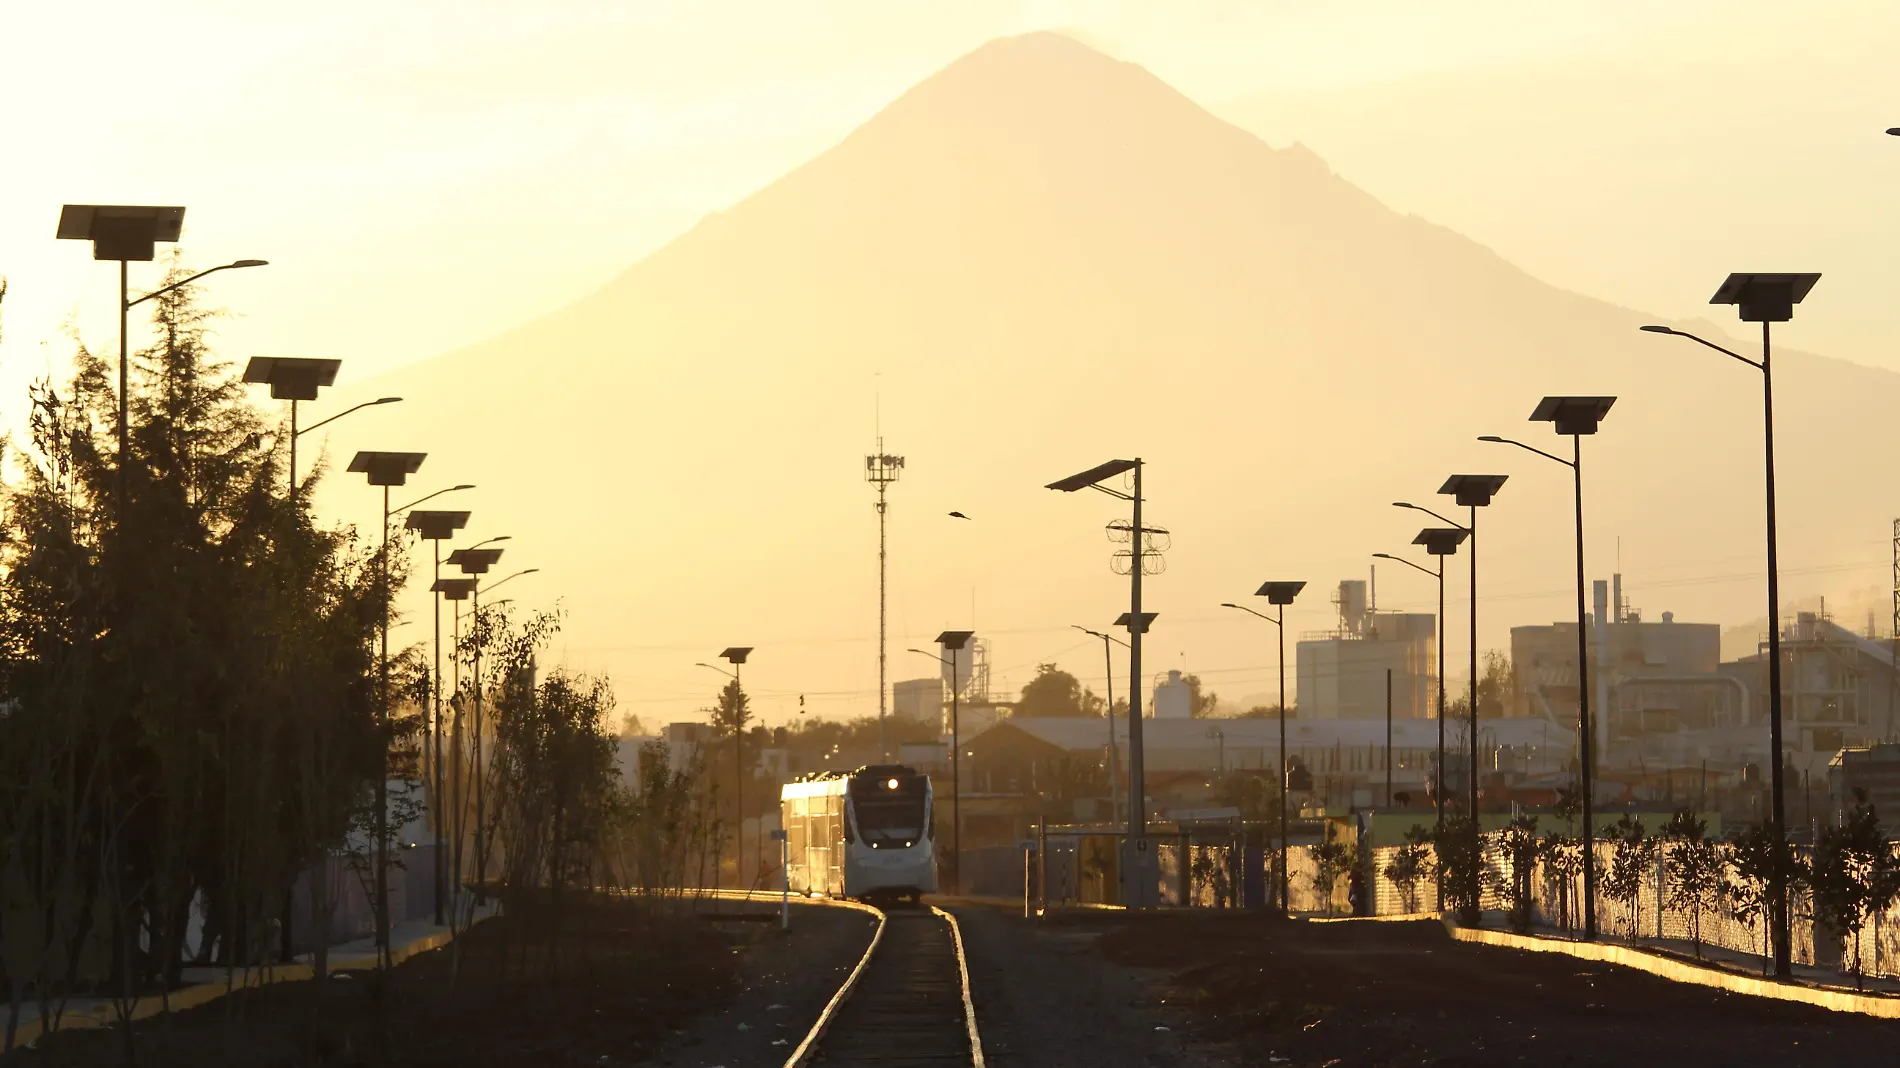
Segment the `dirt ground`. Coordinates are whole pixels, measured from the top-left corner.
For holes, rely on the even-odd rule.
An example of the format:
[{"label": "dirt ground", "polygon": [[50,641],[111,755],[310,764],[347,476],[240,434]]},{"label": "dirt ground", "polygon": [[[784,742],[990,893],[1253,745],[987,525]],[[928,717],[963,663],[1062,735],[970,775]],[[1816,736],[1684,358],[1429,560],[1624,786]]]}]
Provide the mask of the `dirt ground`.
[{"label": "dirt ground", "polygon": [[1168,972],[1111,961],[1095,950],[1117,914],[1094,913],[1069,921],[1026,922],[1017,908],[953,901],[944,904],[960,921],[970,966],[972,993],[988,1065],[992,1068],[1218,1068],[1225,1063],[1195,1048],[1184,1012],[1169,1003]]},{"label": "dirt ground", "polygon": [[[451,949],[421,954],[390,971],[385,984],[370,972],[345,973],[324,981],[281,983],[232,995],[192,1010],[140,1021],[133,1029],[140,1068],[247,1068],[399,1064],[405,1068],[506,1066],[611,1068],[639,1063],[685,1020],[738,992],[743,958],[766,944],[777,928],[762,924],[712,924],[689,914],[663,914],[621,898],[568,905],[557,938],[546,934],[546,911],[527,910],[480,924],[462,936],[460,975],[451,983]],[[8,1068],[101,1068],[129,1063],[122,1030],[110,1028],[57,1033],[8,1058]]]},{"label": "dirt ground", "polygon": [[1641,972],[1562,956],[1455,942],[1436,921],[1315,923],[1233,913],[1097,914],[1065,921],[1102,932],[1095,949],[1108,961],[1166,972],[1174,1006],[1185,1011],[1190,1044],[1230,1064],[1307,1066],[1414,1065],[1889,1065],[1895,1063],[1900,1023],[1673,983]]},{"label": "dirt ground", "polygon": [[[781,936],[775,924],[767,927],[765,934],[738,956],[739,980],[736,995],[687,1019],[639,1063],[654,1068],[745,1068],[781,1065],[801,1040],[868,946],[876,925],[875,917],[855,910],[794,902],[789,935]],[[758,910],[775,918],[777,906],[771,904],[727,907]]]}]

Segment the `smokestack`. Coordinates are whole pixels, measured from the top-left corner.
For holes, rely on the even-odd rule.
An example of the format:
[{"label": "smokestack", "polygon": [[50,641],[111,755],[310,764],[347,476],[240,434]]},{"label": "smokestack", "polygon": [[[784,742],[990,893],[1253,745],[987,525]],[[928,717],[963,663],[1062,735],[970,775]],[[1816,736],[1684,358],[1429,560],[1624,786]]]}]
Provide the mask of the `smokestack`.
[{"label": "smokestack", "polygon": [[1625,603],[1622,592],[1620,571],[1613,573],[1613,598],[1612,602],[1613,614],[1611,621],[1619,624],[1624,622],[1624,607]]},{"label": "smokestack", "polygon": [[1600,629],[1608,623],[1608,601],[1609,593],[1608,584],[1603,580],[1593,580],[1594,626]]}]

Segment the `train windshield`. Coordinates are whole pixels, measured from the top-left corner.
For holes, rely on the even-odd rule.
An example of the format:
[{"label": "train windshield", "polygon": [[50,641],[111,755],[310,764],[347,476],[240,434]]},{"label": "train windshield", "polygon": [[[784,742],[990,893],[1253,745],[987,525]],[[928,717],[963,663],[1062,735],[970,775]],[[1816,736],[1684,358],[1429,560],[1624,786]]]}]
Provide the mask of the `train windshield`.
[{"label": "train windshield", "polygon": [[908,846],[924,837],[929,816],[927,798],[928,778],[907,769],[891,770],[871,769],[877,773],[854,776],[849,783],[849,794],[858,831],[866,844],[879,845],[889,842]]}]

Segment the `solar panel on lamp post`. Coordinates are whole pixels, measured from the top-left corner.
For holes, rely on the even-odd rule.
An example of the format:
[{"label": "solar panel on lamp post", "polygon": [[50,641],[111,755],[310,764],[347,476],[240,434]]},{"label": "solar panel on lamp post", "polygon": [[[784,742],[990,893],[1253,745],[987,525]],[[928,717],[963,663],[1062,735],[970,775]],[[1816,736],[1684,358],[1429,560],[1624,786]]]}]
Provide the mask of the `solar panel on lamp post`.
[{"label": "solar panel on lamp post", "polygon": [[[1785,851],[1786,833],[1784,766],[1777,541],[1778,535],[1773,414],[1771,325],[1792,320],[1793,308],[1803,301],[1821,276],[1817,273],[1733,273],[1727,277],[1710,300],[1710,304],[1737,305],[1740,321],[1761,323],[1762,345],[1760,361],[1753,360],[1690,333],[1664,326],[1648,325],[1642,331],[1684,337],[1760,370],[1763,384],[1766,523],[1767,593],[1769,619],[1768,679],[1771,764],[1771,809],[1777,848]],[[1789,902],[1785,864],[1778,863],[1772,869],[1773,952],[1775,973],[1779,978],[1791,975]]]},{"label": "solar panel on lamp post", "polygon": [[435,592],[441,581],[441,542],[450,538],[468,523],[469,511],[414,510],[412,505],[405,521],[405,528],[416,531],[420,538],[431,542],[433,551],[432,598],[432,653],[430,743],[432,751],[430,809],[434,816],[434,921],[437,926],[444,926],[444,900],[446,893],[443,820],[446,807],[441,802],[443,795],[443,752],[440,645],[440,618],[441,596]]},{"label": "solar panel on lamp post", "polygon": [[[1141,635],[1146,626],[1130,626],[1129,810],[1122,869],[1123,904],[1129,908],[1151,907],[1158,898],[1158,867],[1146,836],[1146,813],[1140,682]],[[1141,598],[1145,529],[1142,524],[1142,459],[1116,459],[1048,484],[1046,488],[1063,492],[1094,489],[1132,504],[1130,576],[1130,611],[1123,617],[1132,621],[1142,619]],[[1132,471],[1131,491],[1125,493],[1100,484],[1106,480]]]},{"label": "solar panel on lamp post", "polygon": [[1572,437],[1573,455],[1569,460],[1516,440],[1492,435],[1480,436],[1479,441],[1512,445],[1571,468],[1574,484],[1576,548],[1576,592],[1578,644],[1578,678],[1579,789],[1582,814],[1583,899],[1584,940],[1594,940],[1598,931],[1595,906],[1596,870],[1594,844],[1594,728],[1590,710],[1590,677],[1588,651],[1584,525],[1580,437],[1594,434],[1617,398],[1602,396],[1548,396],[1541,400],[1529,419],[1552,423],[1556,433]]},{"label": "solar panel on lamp post", "polygon": [[388,636],[390,627],[389,504],[389,487],[406,484],[407,477],[417,471],[426,457],[424,453],[373,451],[357,452],[348,468],[348,472],[365,474],[369,485],[382,488],[382,534],[379,571],[381,624],[378,684],[379,696],[379,740],[382,768],[376,779],[374,869],[376,941],[380,964],[386,967],[390,962],[390,919],[388,909],[388,885],[387,762],[390,703],[388,657]]},{"label": "solar panel on lamp post", "polygon": [[290,432],[288,439],[289,497],[294,499],[296,492],[296,450],[298,405],[299,401],[316,399],[321,388],[333,385],[341,363],[341,359],[276,357],[252,357],[247,364],[241,380],[251,384],[269,384],[271,398],[290,401]]},{"label": "solar panel on lamp post", "polygon": [[210,268],[132,300],[128,292],[128,262],[154,260],[156,243],[175,243],[181,235],[184,206],[111,205],[70,205],[63,205],[55,238],[91,241],[95,260],[116,260],[119,264],[119,303],[118,490],[123,504],[126,464],[129,457],[128,388],[129,384],[127,322],[131,307],[182,287],[217,271],[267,265],[268,260],[244,259]]},{"label": "solar panel on lamp post", "polygon": [[1279,846],[1277,855],[1279,912],[1283,916],[1290,915],[1290,880],[1287,861],[1289,829],[1288,797],[1290,781],[1286,733],[1284,607],[1294,602],[1306,583],[1302,581],[1269,581],[1261,585],[1254,595],[1267,597],[1269,604],[1280,608],[1274,617],[1234,603],[1223,603],[1223,606],[1246,611],[1276,626],[1279,691],[1278,726],[1279,746]]},{"label": "solar panel on lamp post", "polygon": [[1128,649],[1128,643],[1108,634],[1077,625],[1070,626],[1104,641],[1106,702],[1105,712],[1108,734],[1107,766],[1111,807],[1111,824],[1119,824],[1121,819],[1118,758],[1113,716],[1112,675],[1112,658],[1111,641]]}]

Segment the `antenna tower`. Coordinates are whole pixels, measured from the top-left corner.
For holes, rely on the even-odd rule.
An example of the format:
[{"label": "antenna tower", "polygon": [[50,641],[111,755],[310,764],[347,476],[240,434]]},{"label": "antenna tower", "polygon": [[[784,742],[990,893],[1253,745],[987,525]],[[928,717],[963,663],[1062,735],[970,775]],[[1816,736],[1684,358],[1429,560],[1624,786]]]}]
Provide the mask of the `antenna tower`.
[{"label": "antenna tower", "polygon": [[887,550],[886,527],[887,502],[886,495],[888,486],[897,481],[904,467],[904,457],[885,453],[881,434],[877,441],[877,453],[865,458],[865,478],[877,488],[876,510],[879,523],[878,569],[879,573],[879,637],[878,641],[879,701],[878,716],[881,760],[890,758],[886,721],[887,702],[886,595],[886,564]]}]

